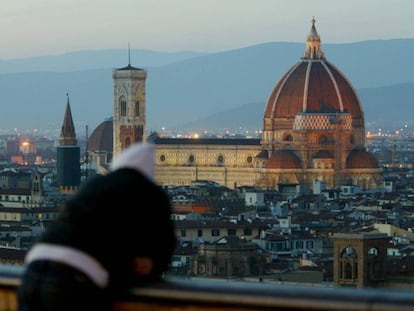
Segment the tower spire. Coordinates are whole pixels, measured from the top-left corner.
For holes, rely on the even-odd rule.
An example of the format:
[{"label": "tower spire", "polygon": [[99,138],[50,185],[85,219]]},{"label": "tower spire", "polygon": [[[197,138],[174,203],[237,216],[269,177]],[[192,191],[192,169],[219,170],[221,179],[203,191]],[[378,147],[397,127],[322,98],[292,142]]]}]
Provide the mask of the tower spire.
[{"label": "tower spire", "polygon": [[128,66],[131,66],[130,57],[130,44],[128,41]]},{"label": "tower spire", "polygon": [[60,145],[65,146],[73,146],[77,145],[77,142],[75,130],[73,122],[71,110],[70,106],[69,95],[70,94],[66,93],[67,98],[67,102],[66,107],[63,123],[61,130],[60,139]]}]

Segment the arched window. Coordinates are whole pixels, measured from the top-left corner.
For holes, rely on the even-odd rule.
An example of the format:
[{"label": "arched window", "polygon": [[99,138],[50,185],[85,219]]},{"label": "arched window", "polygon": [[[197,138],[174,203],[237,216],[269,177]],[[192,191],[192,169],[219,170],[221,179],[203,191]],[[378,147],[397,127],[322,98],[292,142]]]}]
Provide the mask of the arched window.
[{"label": "arched window", "polygon": [[122,96],[119,101],[119,106],[120,116],[123,117],[127,115],[127,111],[126,98],[123,96]]}]

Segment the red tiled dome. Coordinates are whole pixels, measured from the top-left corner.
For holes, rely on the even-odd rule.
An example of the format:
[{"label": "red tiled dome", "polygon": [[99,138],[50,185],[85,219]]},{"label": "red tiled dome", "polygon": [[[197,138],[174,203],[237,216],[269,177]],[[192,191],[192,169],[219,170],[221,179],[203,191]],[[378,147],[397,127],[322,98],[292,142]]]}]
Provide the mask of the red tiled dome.
[{"label": "red tiled dome", "polygon": [[313,113],[323,113],[346,112],[350,113],[354,117],[363,117],[363,112],[359,100],[355,91],[342,73],[326,60],[311,61],[307,60],[302,60],[291,68],[276,85],[272,91],[267,102],[265,113],[265,118],[293,117],[298,113],[302,112]]},{"label": "red tiled dome", "polygon": [[375,168],[379,168],[379,165],[377,160],[375,156],[363,149],[356,149],[351,151],[348,155],[346,163],[346,167],[349,169],[360,169]]},{"label": "red tiled dome", "polygon": [[106,120],[100,124],[92,133],[89,138],[88,143],[88,150],[112,152],[113,150],[113,120]]},{"label": "red tiled dome", "polygon": [[276,150],[268,160],[266,164],[266,168],[273,169],[298,169],[302,168],[301,161],[292,151],[286,150],[278,150],[277,152]]},{"label": "red tiled dome", "polygon": [[[276,123],[276,128],[278,127],[277,123],[270,122],[269,120],[285,120],[292,119],[299,113],[349,113],[353,120],[358,119],[363,119],[363,110],[356,92],[353,87],[341,71],[325,59],[325,56],[320,47],[321,42],[315,28],[315,20],[313,20],[311,32],[308,36],[306,45],[306,49],[300,61],[290,68],[286,74],[279,80],[271,92],[268,98],[264,115],[270,130]],[[279,121],[283,123],[286,121]]]}]

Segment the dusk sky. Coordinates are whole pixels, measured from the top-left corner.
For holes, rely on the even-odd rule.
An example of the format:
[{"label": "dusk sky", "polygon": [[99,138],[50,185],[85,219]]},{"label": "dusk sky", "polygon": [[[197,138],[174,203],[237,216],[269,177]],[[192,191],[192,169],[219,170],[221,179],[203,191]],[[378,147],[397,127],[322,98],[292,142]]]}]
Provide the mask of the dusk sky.
[{"label": "dusk sky", "polygon": [[414,38],[414,0],[349,0],[345,1],[307,0],[161,0],[3,0],[1,5],[0,20],[0,59],[6,59],[61,54],[74,51],[96,49],[124,48],[129,45],[134,49],[147,49],[157,51],[185,51],[218,52],[268,42],[304,42],[310,28],[312,16],[317,20],[316,26],[324,43],[340,43],[382,39],[405,38]]}]

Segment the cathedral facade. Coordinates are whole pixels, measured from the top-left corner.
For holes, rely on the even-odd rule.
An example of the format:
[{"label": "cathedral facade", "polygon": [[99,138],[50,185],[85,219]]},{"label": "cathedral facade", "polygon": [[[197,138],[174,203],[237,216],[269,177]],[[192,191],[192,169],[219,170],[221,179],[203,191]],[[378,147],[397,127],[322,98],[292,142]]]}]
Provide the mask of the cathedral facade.
[{"label": "cathedral facade", "polygon": [[[145,138],[145,85],[146,71],[129,66],[114,71],[114,120],[105,126],[112,126],[113,156],[133,141],[152,141],[156,146],[156,180],[161,185],[188,185],[197,180],[210,180],[231,188],[242,186],[256,186],[276,188],[281,184],[304,185],[310,187],[315,179],[326,183],[329,188],[336,188],[342,185],[357,185],[364,189],[378,188],[382,182],[382,171],[375,157],[365,149],[365,125],[363,108],[356,91],[342,72],[326,59],[321,47],[321,41],[313,20],[303,56],[279,80],[270,92],[264,112],[262,137],[258,139],[185,139],[165,138],[153,133]],[[90,152],[100,153],[96,149],[97,143],[93,132],[89,144]]]}]

